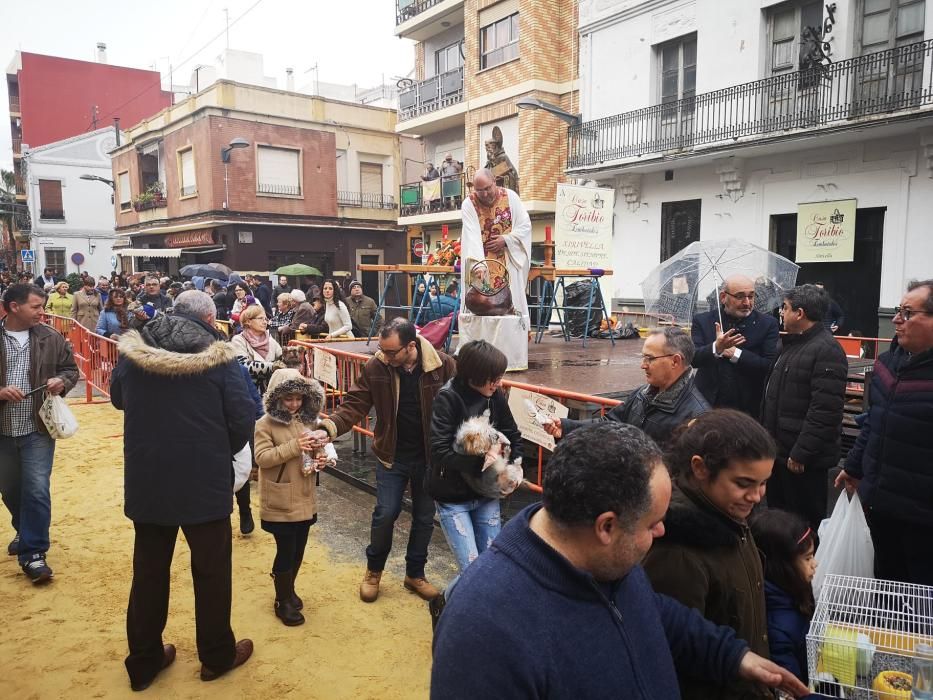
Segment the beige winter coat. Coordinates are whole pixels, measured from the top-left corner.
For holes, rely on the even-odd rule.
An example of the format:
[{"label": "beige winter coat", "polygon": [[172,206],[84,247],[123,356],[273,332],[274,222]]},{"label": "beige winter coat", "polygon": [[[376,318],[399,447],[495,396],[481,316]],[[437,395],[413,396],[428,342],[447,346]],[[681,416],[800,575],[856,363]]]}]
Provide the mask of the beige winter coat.
[{"label": "beige winter coat", "polygon": [[[316,474],[302,475],[302,452],[297,441],[302,431],[322,428],[317,415],[323,405],[324,391],[316,381],[306,379],[295,369],[280,369],[273,374],[264,398],[266,413],[255,425],[255,461],[259,467],[260,519],[270,522],[299,522],[312,519],[317,514],[316,501]],[[280,398],[293,393],[303,394],[304,398],[302,406],[297,415],[290,415],[280,403]]]}]

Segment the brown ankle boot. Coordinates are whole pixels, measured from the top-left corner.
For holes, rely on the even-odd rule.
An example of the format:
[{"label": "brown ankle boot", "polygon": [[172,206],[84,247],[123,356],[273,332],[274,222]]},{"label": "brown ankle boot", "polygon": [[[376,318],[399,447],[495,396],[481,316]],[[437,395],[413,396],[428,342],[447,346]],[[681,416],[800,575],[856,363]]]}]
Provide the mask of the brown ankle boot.
[{"label": "brown ankle boot", "polygon": [[377,599],[379,592],[379,587],[382,574],[382,571],[372,571],[367,568],[365,576],[360,586],[360,599],[364,602],[371,603]]},{"label": "brown ankle boot", "polygon": [[406,576],[404,580],[404,587],[409,591],[416,594],[424,601],[430,601],[434,599],[439,595],[440,591],[426,580],[423,576],[417,578]]}]

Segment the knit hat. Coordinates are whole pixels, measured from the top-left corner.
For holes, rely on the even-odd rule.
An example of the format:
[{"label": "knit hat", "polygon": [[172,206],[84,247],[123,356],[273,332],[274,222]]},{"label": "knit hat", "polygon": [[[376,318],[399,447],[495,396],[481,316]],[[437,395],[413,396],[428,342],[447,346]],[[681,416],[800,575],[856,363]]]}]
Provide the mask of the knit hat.
[{"label": "knit hat", "polygon": [[357,280],[353,280],[349,283],[348,288],[348,290],[352,290],[353,287],[356,286],[362,287],[361,283]]},{"label": "knit hat", "polygon": [[295,289],[290,292],[290,296],[299,304],[306,301],[306,297],[304,292],[299,289]]}]

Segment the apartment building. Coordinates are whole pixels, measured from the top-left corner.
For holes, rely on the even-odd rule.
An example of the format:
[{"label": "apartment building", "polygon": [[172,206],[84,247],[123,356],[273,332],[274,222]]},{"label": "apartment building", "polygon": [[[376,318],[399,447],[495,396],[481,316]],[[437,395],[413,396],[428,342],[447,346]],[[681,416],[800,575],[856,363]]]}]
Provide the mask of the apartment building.
[{"label": "apartment building", "polygon": [[[582,124],[569,129],[570,147],[566,173],[615,188],[614,267],[626,273],[613,276],[615,302],[636,306],[641,302],[640,281],[659,263],[695,240],[739,237],[801,262],[798,282],[822,281],[847,313],[843,333],[890,336],[893,311],[909,279],[930,277],[933,242],[928,230],[933,208],[933,76],[931,69],[933,19],[924,0],[784,0],[607,0],[581,3],[579,24]],[[797,232],[804,208],[817,203],[834,222],[850,207],[855,212],[853,252],[846,257],[811,261]]]},{"label": "apartment building", "polygon": [[[237,270],[269,271],[285,264],[301,262],[319,268],[326,276],[337,271],[353,271],[359,263],[384,264],[403,262],[406,239],[396,223],[395,200],[405,142],[414,141],[395,134],[396,111],[342,102],[296,93],[220,80],[194,95],[127,130],[125,143],[113,152],[112,171],[116,187],[114,208],[119,252],[124,270],[154,269],[171,272],[188,263],[221,262]],[[369,293],[376,293],[382,279],[374,273],[362,282]]]},{"label": "apartment building", "polygon": [[464,197],[470,195],[473,173],[487,164],[486,144],[497,126],[502,135],[504,150],[519,173],[520,194],[533,221],[533,259],[541,260],[545,226],[553,224],[557,182],[563,181],[567,142],[565,126],[552,115],[539,110],[520,110],[515,104],[520,98],[531,97],[556,105],[570,113],[578,113],[576,3],[571,0],[396,0],[397,15],[396,36],[415,40],[416,78],[399,91],[398,133],[419,136],[424,150],[416,165],[421,175],[428,161],[439,168],[448,153],[463,166],[462,172],[425,185],[419,176],[402,184],[399,195],[399,225],[407,227],[410,260],[420,262],[417,252],[438,245],[445,226],[451,238],[460,237],[461,221],[459,207]]},{"label": "apartment building", "polygon": [[111,125],[118,119],[125,125],[133,124],[171,104],[171,93],[161,90],[161,77],[157,71],[143,70],[107,64],[105,43],[97,44],[97,62],[76,60],[27,52],[16,51],[6,71],[10,131],[12,139],[13,163],[17,202],[16,232],[19,239],[28,243],[32,222],[27,213],[27,186],[23,159],[25,151],[67,139]]}]

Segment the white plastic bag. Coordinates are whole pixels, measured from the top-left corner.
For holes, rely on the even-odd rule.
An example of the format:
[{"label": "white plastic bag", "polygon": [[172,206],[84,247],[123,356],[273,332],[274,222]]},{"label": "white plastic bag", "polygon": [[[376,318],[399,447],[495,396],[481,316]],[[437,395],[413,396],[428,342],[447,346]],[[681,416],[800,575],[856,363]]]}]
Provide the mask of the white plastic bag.
[{"label": "white plastic bag", "polygon": [[836,502],[831,518],[820,525],[820,545],[816,555],[818,563],[813,582],[814,596],[818,599],[822,584],[828,574],[846,575],[866,578],[874,578],[873,569],[874,551],[870,533],[857,492],[849,500],[844,490]]},{"label": "white plastic bag", "polygon": [[39,410],[39,414],[50,435],[53,439],[65,439],[73,436],[78,429],[78,423],[74,415],[62,397],[58,395],[47,394],[45,399]]},{"label": "white plastic bag", "polygon": [[234,482],[233,490],[236,492],[240,490],[249,478],[253,463],[251,450],[248,441],[245,446],[237,453],[233,456]]}]

